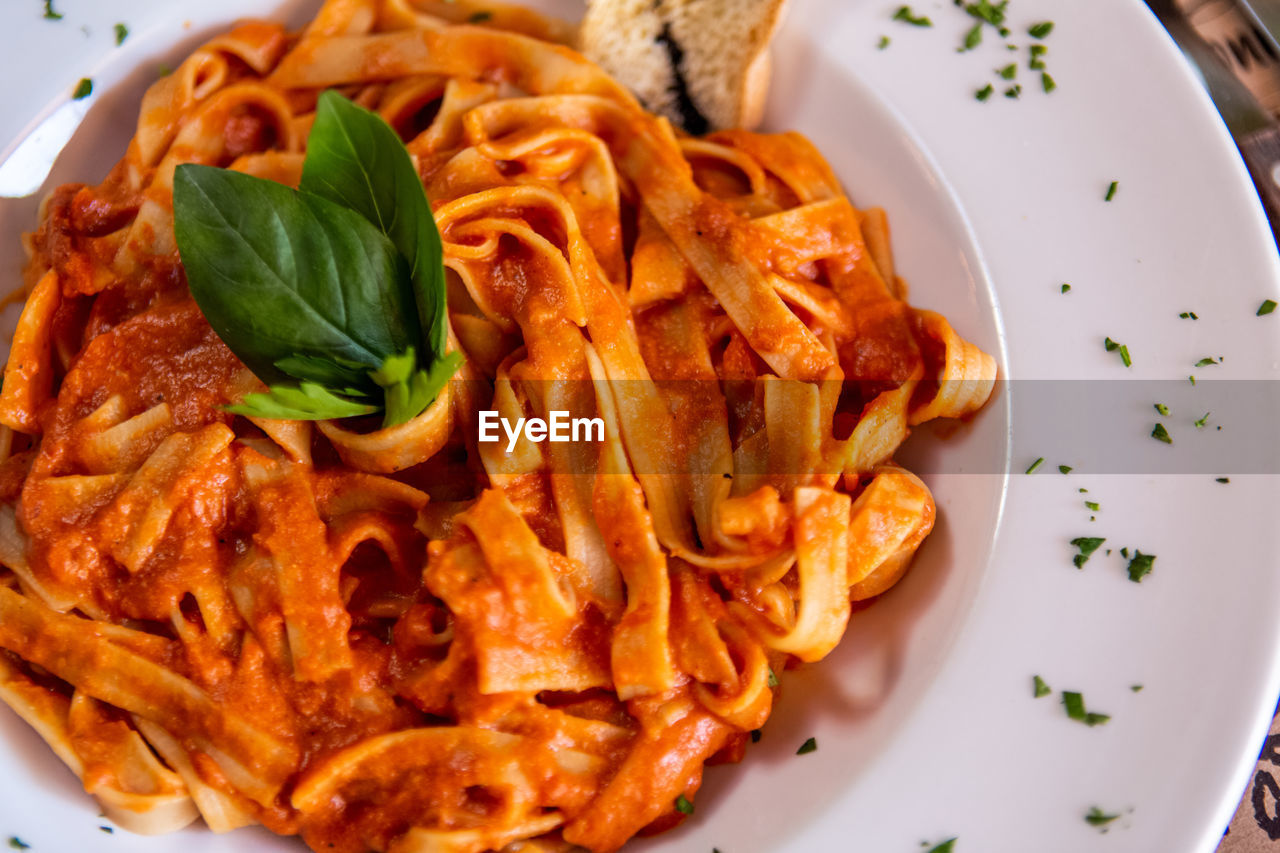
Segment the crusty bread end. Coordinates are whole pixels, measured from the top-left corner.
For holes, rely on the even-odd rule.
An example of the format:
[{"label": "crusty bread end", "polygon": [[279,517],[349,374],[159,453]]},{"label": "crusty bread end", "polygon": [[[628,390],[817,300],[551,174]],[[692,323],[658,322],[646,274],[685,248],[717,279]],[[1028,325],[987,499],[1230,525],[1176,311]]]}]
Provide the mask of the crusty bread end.
[{"label": "crusty bread end", "polygon": [[666,116],[692,134],[730,127],[754,127],[762,118],[768,86],[770,63],[767,48],[780,20],[786,0],[590,0],[579,34],[580,50],[634,92],[647,108]]}]

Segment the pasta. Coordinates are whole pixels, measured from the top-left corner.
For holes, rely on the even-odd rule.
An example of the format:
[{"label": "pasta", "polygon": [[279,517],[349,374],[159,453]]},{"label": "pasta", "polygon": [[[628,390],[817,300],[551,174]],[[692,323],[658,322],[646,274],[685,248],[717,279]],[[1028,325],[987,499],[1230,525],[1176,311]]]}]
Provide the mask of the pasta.
[{"label": "pasta", "polygon": [[[117,823],[136,832],[170,832],[200,817],[217,833],[255,823],[337,853],[616,850],[637,833],[678,823],[677,799],[694,800],[708,760],[737,760],[772,710],[774,675],[792,661],[819,661],[840,642],[854,602],[891,588],[933,526],[935,507],[924,482],[892,461],[912,425],[976,412],[993,389],[995,362],[934,313],[910,307],[894,268],[884,212],[854,208],[819,153],[798,133],[681,136],[569,47],[570,30],[512,6],[468,4],[427,0],[328,0],[304,32],[248,21],[204,45],[148,90],[128,153],[99,186],[63,185],[47,201],[29,246],[25,301],[0,393],[0,698],[35,728]],[[404,138],[432,202],[449,272],[449,348],[466,359],[456,378],[418,418],[386,429],[360,419],[312,423],[231,415],[223,407],[264,386],[215,336],[188,293],[173,236],[172,181],[178,163],[207,163],[296,186],[318,94],[331,87],[380,114]],[[600,421],[599,436],[575,442],[478,441],[481,411],[514,422],[562,411]]]}]

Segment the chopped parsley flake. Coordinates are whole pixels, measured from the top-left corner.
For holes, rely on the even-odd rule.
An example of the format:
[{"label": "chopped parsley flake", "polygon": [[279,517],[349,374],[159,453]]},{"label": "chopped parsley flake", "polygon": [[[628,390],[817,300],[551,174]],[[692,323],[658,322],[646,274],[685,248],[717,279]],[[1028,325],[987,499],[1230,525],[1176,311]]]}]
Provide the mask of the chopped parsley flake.
[{"label": "chopped parsley flake", "polygon": [[1078,489],[1078,493],[1085,494],[1083,493],[1088,493],[1088,489],[1082,487]]},{"label": "chopped parsley flake", "polygon": [[113,834],[114,830],[112,827],[104,825],[99,825],[99,830],[107,834]]},{"label": "chopped parsley flake", "polygon": [[1196,380],[1194,376],[1195,375],[1189,375],[1189,380],[1192,385],[1196,385]]},{"label": "chopped parsley flake", "polygon": [[1096,502],[1086,501],[1085,505],[1090,511],[1096,512],[1100,510],[1100,504]]},{"label": "chopped parsley flake", "polygon": [[[25,842],[16,836],[10,836],[8,839],[8,846],[13,849],[20,850],[30,849],[31,845]],[[46,3],[46,7],[48,7],[48,3]]]},{"label": "chopped parsley flake", "polygon": [[93,87],[92,80],[88,78],[81,78],[73,91],[72,96],[72,100],[81,100],[89,96],[92,92]]},{"label": "chopped parsley flake", "polygon": [[1026,474],[1031,474],[1037,470],[1044,462],[1044,458],[1040,457],[1035,460],[1025,471]]},{"label": "chopped parsley flake", "polygon": [[1144,554],[1139,550],[1135,549],[1133,557],[1130,560],[1127,567],[1129,578],[1132,582],[1139,583],[1144,577],[1152,572],[1155,555]]},{"label": "chopped parsley flake", "polygon": [[1079,553],[1073,556],[1073,563],[1078,570],[1087,562],[1092,554],[1106,541],[1105,538],[1093,537],[1080,537],[1075,539],[1071,540],[1070,544],[1078,549]]},{"label": "chopped parsley flake", "polygon": [[1170,412],[1169,408],[1165,404],[1159,403],[1155,403],[1154,407],[1159,414],[1163,416],[1169,416]]},{"label": "chopped parsley flake", "polygon": [[1060,287],[1061,293],[1065,294],[1071,291],[1071,285],[1067,283],[1063,283]]},{"label": "chopped parsley flake", "polygon": [[1219,477],[1214,480],[1218,483],[1225,484],[1230,482],[1229,477]]},{"label": "chopped parsley flake", "polygon": [[1195,428],[1200,429],[1207,425],[1208,419],[1211,413],[1206,412],[1204,416],[1198,420],[1194,421]]},{"label": "chopped parsley flake", "polygon": [[1198,315],[1194,312],[1181,312],[1178,316],[1182,319],[1198,320]]},{"label": "chopped parsley flake", "polygon": [[[986,0],[978,0],[978,2],[965,4],[964,9],[968,14],[1001,29],[1005,20],[1005,11],[1009,0],[1004,0],[994,4]],[[1008,34],[1002,30],[1001,35]]]},{"label": "chopped parsley flake", "polygon": [[982,22],[978,22],[966,33],[961,51],[971,50],[980,45],[982,38]]},{"label": "chopped parsley flake", "polygon": [[1101,827],[1106,825],[1119,818],[1120,814],[1110,814],[1106,813],[1096,806],[1093,806],[1085,816],[1085,820],[1090,826]]},{"label": "chopped parsley flake", "polygon": [[1017,67],[1016,63],[1011,63],[997,72],[1002,79],[1011,80],[1016,77]]},{"label": "chopped parsley flake", "polygon": [[1154,427],[1151,433],[1151,437],[1157,440],[1171,445],[1173,442],[1171,437],[1164,425],[1158,422]]},{"label": "chopped parsley flake", "polygon": [[926,852],[928,853],[953,853],[957,838],[953,837],[935,845]]},{"label": "chopped parsley flake", "polygon": [[1065,691],[1062,694],[1062,702],[1070,719],[1084,723],[1091,727],[1103,724],[1110,720],[1110,715],[1086,711],[1085,704],[1081,693]]},{"label": "chopped parsley flake", "polygon": [[1041,77],[1042,89],[1047,94],[1053,92],[1057,87],[1056,82],[1048,72],[1042,72]]},{"label": "chopped parsley flake", "polygon": [[1064,465],[1058,465],[1058,469],[1060,473],[1065,475],[1070,473],[1074,469],[1070,466]]},{"label": "chopped parsley flake", "polygon": [[993,93],[994,90],[992,84],[988,84],[976,91],[975,98],[980,101],[987,101]]},{"label": "chopped parsley flake", "polygon": [[768,671],[768,679],[767,683],[770,688],[779,686],[779,682],[774,670],[770,667]]},{"label": "chopped parsley flake", "polygon": [[1268,299],[1260,304],[1256,312],[1256,316],[1263,316],[1271,313],[1277,308],[1277,304],[1274,300]]},{"label": "chopped parsley flake", "polygon": [[1034,698],[1041,698],[1048,695],[1052,692],[1051,689],[1043,679],[1038,674],[1033,677],[1033,694]]},{"label": "chopped parsley flake", "polygon": [[1141,692],[1144,686],[1145,685],[1139,684],[1134,684],[1130,686],[1130,690],[1135,693]]},{"label": "chopped parsley flake", "polygon": [[888,36],[882,35],[879,40],[877,45],[878,49],[882,50],[888,47],[890,43],[890,39]]},{"label": "chopped parsley flake", "polygon": [[1019,97],[1023,87],[1019,84],[1015,84],[1015,85],[1006,89],[1003,94],[1007,98],[1011,98],[1015,99]]},{"label": "chopped parsley flake", "polygon": [[809,737],[798,749],[795,755],[805,755],[816,751],[818,747],[817,746],[816,737]]},{"label": "chopped parsley flake", "polygon": [[899,20],[911,25],[921,27],[933,27],[932,21],[926,16],[918,16],[914,15],[909,6],[905,6],[898,7],[893,16],[893,20]]},{"label": "chopped parsley flake", "polygon": [[675,799],[675,806],[676,810],[685,815],[691,815],[694,811],[693,803],[688,800],[682,793]]},{"label": "chopped parsley flake", "polygon": [[1033,38],[1040,39],[1045,39],[1052,31],[1055,24],[1051,21],[1045,21],[1033,24],[1028,28],[1028,32]]},{"label": "chopped parsley flake", "polygon": [[[43,7],[43,18],[50,20],[61,20],[64,16],[53,9],[52,0],[44,0]],[[14,839],[10,839],[10,845],[13,846]],[[23,849],[27,846],[23,844],[23,847],[17,849]]]},{"label": "chopped parsley flake", "polygon": [[1108,202],[1112,201],[1115,196],[1118,189],[1118,181],[1111,181],[1104,197],[1104,201]]},{"label": "chopped parsley flake", "polygon": [[1127,346],[1116,342],[1108,337],[1104,338],[1104,347],[1107,352],[1113,352],[1118,351],[1122,362],[1125,367],[1131,367],[1132,361]]},{"label": "chopped parsley flake", "polygon": [[115,42],[116,46],[121,46],[129,34],[129,28],[123,23],[116,23],[114,26]]},{"label": "chopped parsley flake", "polygon": [[1221,364],[1220,359],[1216,360],[1210,357],[1204,357],[1195,363],[1194,367],[1201,367]]},{"label": "chopped parsley flake", "polygon": [[1028,64],[1029,69],[1034,70],[1044,70],[1046,66],[1043,60],[1043,56],[1047,53],[1047,47],[1041,44],[1032,44],[1029,49],[1030,58]]}]

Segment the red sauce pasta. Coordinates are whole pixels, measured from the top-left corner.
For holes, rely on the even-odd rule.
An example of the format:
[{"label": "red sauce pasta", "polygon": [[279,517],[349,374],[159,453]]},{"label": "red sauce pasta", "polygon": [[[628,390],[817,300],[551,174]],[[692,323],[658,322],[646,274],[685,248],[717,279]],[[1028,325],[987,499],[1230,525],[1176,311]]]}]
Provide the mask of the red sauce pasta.
[{"label": "red sauce pasta", "polygon": [[[854,208],[817,150],[797,133],[680,135],[568,46],[569,29],[513,7],[486,4],[487,18],[470,24],[468,3],[330,0],[300,34],[266,22],[243,23],[206,44],[148,90],[129,150],[101,184],[58,187],[28,240],[27,294],[0,393],[0,698],[34,727],[117,823],[140,832],[168,832],[199,818],[218,833],[254,823],[336,853],[616,850],[635,834],[678,824],[708,761],[737,761],[772,710],[775,671],[825,657],[841,640],[852,606],[893,586],[934,524],[934,504],[925,484],[891,460],[912,424],[976,412],[993,389],[995,362],[933,313],[910,307],[892,261],[884,212]],[[318,96],[331,88],[381,115],[405,141],[432,204],[448,268],[448,348],[465,359],[456,379],[415,419],[387,429],[368,419],[311,422],[233,415],[225,407],[264,387],[211,329],[189,292],[174,240],[172,184],[179,163],[206,163],[297,186]],[[600,420],[603,435],[580,442],[477,441],[481,411],[514,421],[560,410]]]}]

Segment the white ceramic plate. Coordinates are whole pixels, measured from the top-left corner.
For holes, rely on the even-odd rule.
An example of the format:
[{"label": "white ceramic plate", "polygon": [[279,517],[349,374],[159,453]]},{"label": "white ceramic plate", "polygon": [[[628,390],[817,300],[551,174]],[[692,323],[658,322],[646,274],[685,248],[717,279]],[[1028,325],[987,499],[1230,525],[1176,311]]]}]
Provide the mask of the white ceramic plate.
[{"label": "white ceramic plate", "polygon": [[[1266,383],[1213,386],[1207,379],[1274,380],[1280,376],[1280,315],[1253,316],[1262,299],[1280,297],[1280,272],[1269,232],[1227,134],[1162,31],[1137,0],[1014,0],[1009,21],[1015,53],[989,30],[977,51],[955,52],[971,21],[948,0],[915,4],[936,26],[921,29],[890,19],[898,2],[806,0],[794,3],[776,46],[769,129],[800,129],[825,152],[857,202],[888,208],[898,260],[917,304],[944,312],[961,332],[998,356],[1006,384],[983,415],[943,441],[913,439],[908,456],[927,469],[940,506],[940,523],[905,582],[853,620],[846,642],[825,662],[786,674],[778,710],[742,766],[710,769],[692,821],[636,850],[741,853],[861,850],[908,853],[953,835],[966,851],[1211,851],[1239,795],[1280,687],[1277,462],[1251,399]],[[173,63],[200,40],[241,14],[305,18],[309,2],[60,0],[61,22],[42,21],[37,0],[0,6],[0,65],[6,81],[0,119],[0,162],[0,188],[19,187],[75,127],[75,134],[39,194],[0,202],[0,271],[15,284],[21,262],[17,235],[34,222],[36,198],[59,181],[97,181],[124,150],[141,94],[161,63]],[[17,835],[38,851],[300,850],[302,844],[250,829],[219,838],[199,828],[154,840],[104,832],[91,801],[32,732],[5,711],[0,717],[0,835]],[[1078,573],[1069,539],[1094,535],[1159,556],[1141,585],[1128,581],[1120,554],[1099,552]],[[1113,718],[1095,729],[1068,720],[1057,697],[1031,698],[1033,672]],[[1059,88],[1047,96],[1026,66],[1029,23],[1054,19],[1046,60]],[[1250,448],[1254,467],[1201,471],[1223,446]],[[1154,402],[1178,400],[1167,422],[1174,446],[1151,441]],[[993,69],[1017,61],[1023,97],[1007,100]],[[1104,835],[1082,819],[1091,806],[1123,814]],[[82,75],[96,81],[92,98],[69,104],[67,95]],[[1202,402],[1236,408],[1196,431]],[[1102,346],[1104,335],[1127,344],[1132,368]],[[115,48],[110,27],[120,20],[132,29],[124,47]],[[998,85],[993,99],[979,104],[973,92],[988,81]],[[1227,357],[1213,368],[1190,368],[1204,355]],[[819,741],[816,754],[794,755],[810,735]],[[574,17],[578,3],[561,0],[553,10]],[[1047,461],[1033,476],[1020,472],[1042,454]],[[1113,202],[1102,201],[1111,179],[1121,183]]]}]

